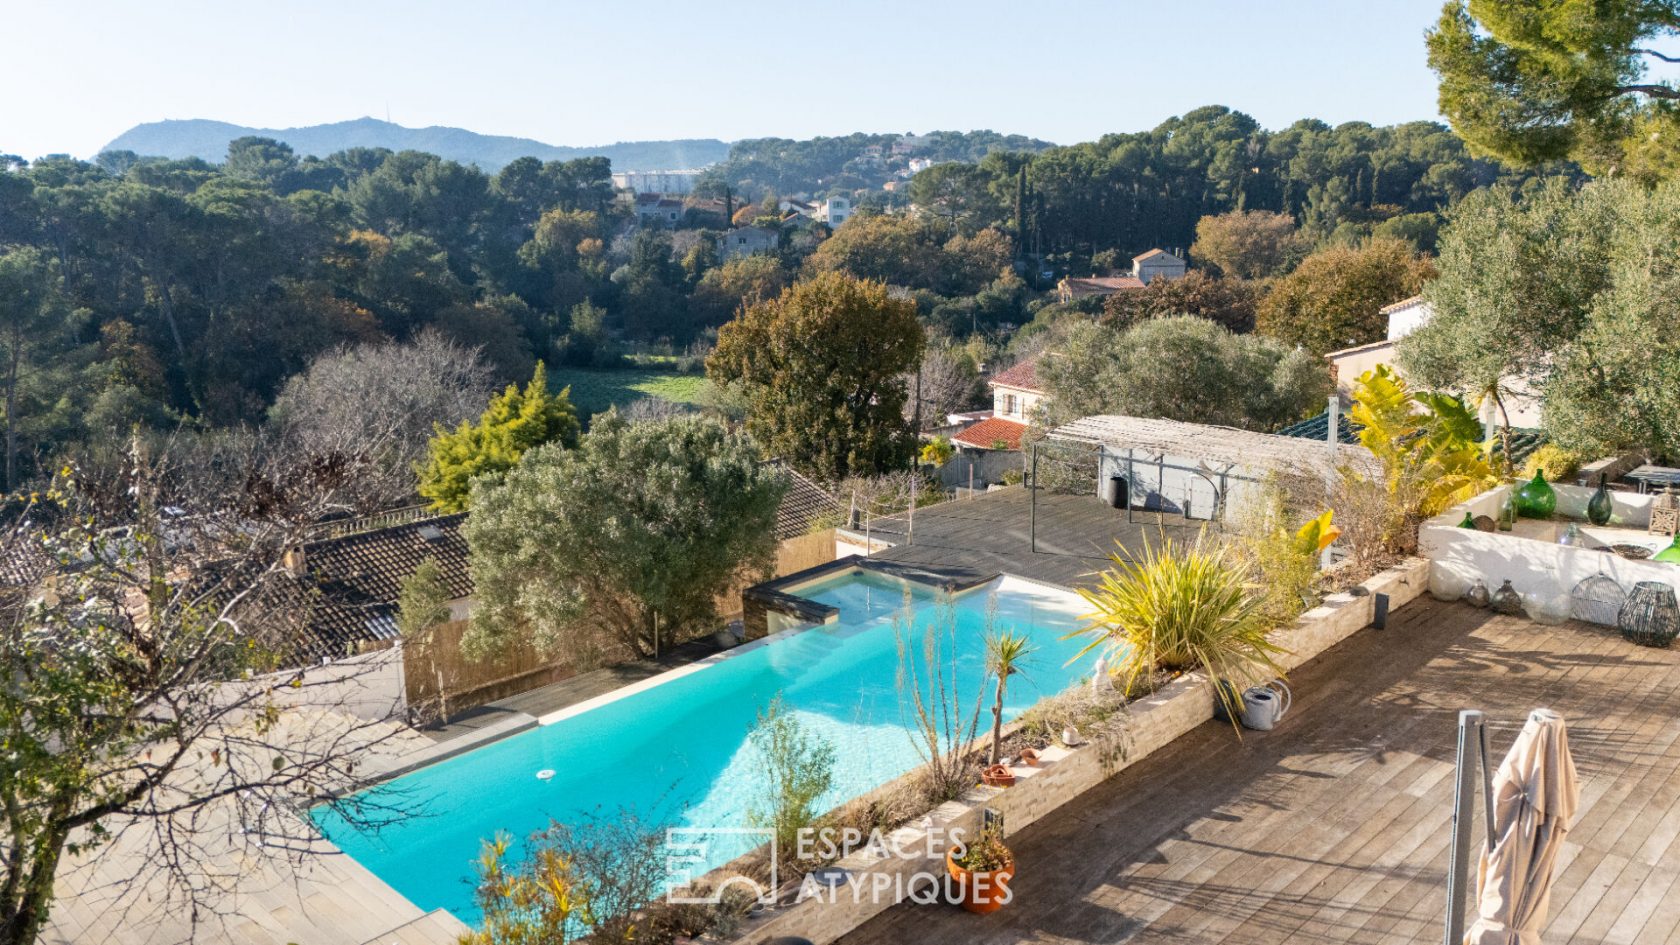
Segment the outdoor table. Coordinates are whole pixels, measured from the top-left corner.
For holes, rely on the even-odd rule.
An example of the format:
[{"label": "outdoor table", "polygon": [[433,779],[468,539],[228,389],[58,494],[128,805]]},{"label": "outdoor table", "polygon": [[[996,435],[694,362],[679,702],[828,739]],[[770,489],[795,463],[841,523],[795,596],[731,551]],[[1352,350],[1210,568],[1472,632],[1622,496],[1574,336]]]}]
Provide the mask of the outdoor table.
[{"label": "outdoor table", "polygon": [[1644,464],[1625,474],[1626,478],[1631,479],[1638,483],[1640,493],[1647,493],[1665,486],[1673,486],[1680,487],[1680,468],[1668,467]]}]

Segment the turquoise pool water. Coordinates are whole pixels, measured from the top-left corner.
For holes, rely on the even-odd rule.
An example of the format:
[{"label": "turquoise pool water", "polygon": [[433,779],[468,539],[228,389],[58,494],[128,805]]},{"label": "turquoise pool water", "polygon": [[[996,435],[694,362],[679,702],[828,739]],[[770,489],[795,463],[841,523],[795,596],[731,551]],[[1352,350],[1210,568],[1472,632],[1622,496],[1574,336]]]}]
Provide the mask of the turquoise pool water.
[{"label": "turquoise pool water", "polygon": [[[744,826],[746,808],[763,789],[761,768],[747,738],[758,714],[778,693],[807,729],[834,743],[840,760],[829,806],[859,795],[923,763],[908,727],[915,717],[899,681],[899,637],[921,641],[928,626],[936,627],[968,705],[984,681],[983,642],[989,608],[997,626],[1029,633],[1038,648],[1029,665],[1008,687],[1007,718],[1090,672],[1091,657],[1066,665],[1081,643],[1059,638],[1077,625],[1082,602],[1072,594],[1008,578],[945,600],[923,587],[909,591],[910,632],[894,628],[906,606],[906,584],[856,572],[794,592],[840,609],[837,622],[791,633],[554,722],[498,741],[370,788],[363,797],[398,805],[415,815],[371,832],[359,831],[330,806],[317,807],[310,815],[336,845],[422,909],[444,908],[468,923],[481,918],[472,896],[473,863],[483,840],[502,830],[521,838],[558,821],[631,809],[644,821],[708,829]],[[719,865],[746,851],[724,840],[708,849],[708,866]],[[545,768],[556,772],[550,781],[534,776]]]}]

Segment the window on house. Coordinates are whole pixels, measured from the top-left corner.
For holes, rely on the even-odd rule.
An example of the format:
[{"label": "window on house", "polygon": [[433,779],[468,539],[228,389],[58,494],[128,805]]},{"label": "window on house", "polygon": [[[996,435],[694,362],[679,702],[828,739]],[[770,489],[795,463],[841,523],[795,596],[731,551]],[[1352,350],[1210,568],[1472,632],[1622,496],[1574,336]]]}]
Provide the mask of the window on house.
[{"label": "window on house", "polygon": [[1015,395],[1006,393],[1004,401],[1006,415],[1014,415],[1017,411],[1017,400]]}]

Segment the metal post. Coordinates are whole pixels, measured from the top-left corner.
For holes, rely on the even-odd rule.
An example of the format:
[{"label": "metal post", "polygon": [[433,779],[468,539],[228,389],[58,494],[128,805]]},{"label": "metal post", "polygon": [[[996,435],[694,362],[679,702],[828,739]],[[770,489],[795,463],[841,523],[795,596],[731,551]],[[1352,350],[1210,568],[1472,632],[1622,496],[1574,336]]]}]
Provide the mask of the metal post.
[{"label": "metal post", "polygon": [[1030,552],[1036,553],[1036,499],[1039,455],[1037,445],[1033,444],[1030,448],[1031,454],[1031,478],[1028,484],[1030,509],[1029,520]]},{"label": "metal post", "polygon": [[1453,815],[1453,842],[1451,847],[1447,891],[1448,904],[1444,945],[1462,945],[1465,928],[1465,914],[1470,882],[1470,855],[1476,787],[1476,764],[1482,764],[1484,771],[1485,714],[1478,710],[1462,710],[1459,714],[1457,760]]},{"label": "metal post", "polygon": [[913,534],[914,516],[916,508],[916,502],[920,484],[919,478],[916,473],[912,470],[909,480],[910,493],[906,537],[906,544],[913,544]]}]

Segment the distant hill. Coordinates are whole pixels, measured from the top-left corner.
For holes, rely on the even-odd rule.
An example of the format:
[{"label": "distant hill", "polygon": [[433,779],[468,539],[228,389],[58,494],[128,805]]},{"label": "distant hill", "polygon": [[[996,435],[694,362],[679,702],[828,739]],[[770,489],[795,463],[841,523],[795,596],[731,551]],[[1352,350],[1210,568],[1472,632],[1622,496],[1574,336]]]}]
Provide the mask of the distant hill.
[{"label": "distant hill", "polygon": [[458,128],[442,127],[410,128],[370,118],[290,129],[262,129],[203,119],[158,121],[135,126],[106,145],[104,150],[129,150],[143,156],[175,158],[198,157],[217,164],[225,159],[228,141],[249,135],[273,138],[289,144],[299,155],[325,156],[351,147],[377,147],[428,152],[493,171],[524,155],[546,160],[565,160],[594,156],[608,156],[615,171],[696,168],[722,161],[728,156],[729,144],[718,139],[692,139],[619,143],[597,147],[562,147],[517,137],[485,135]]}]

